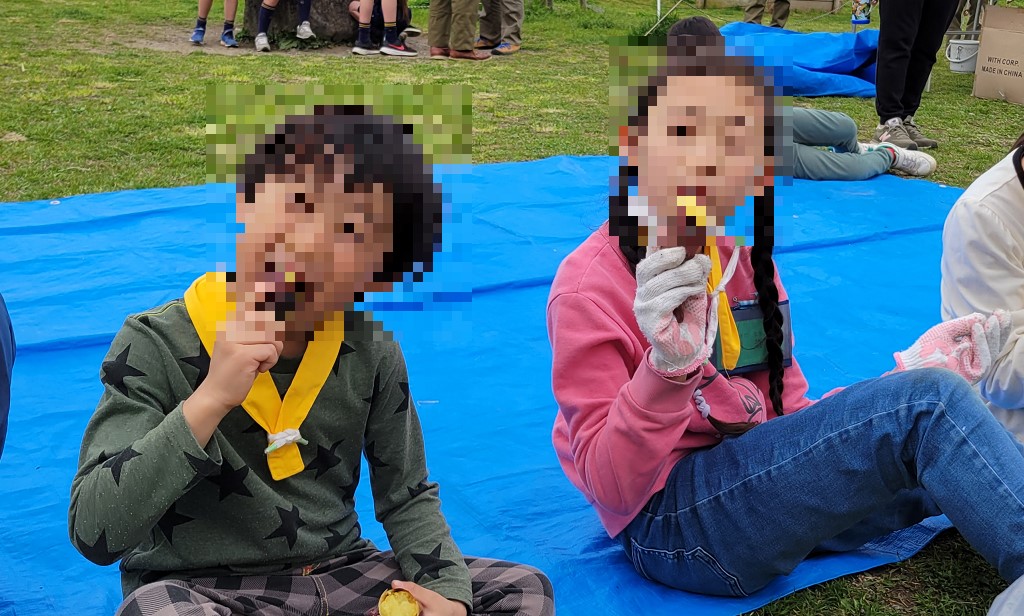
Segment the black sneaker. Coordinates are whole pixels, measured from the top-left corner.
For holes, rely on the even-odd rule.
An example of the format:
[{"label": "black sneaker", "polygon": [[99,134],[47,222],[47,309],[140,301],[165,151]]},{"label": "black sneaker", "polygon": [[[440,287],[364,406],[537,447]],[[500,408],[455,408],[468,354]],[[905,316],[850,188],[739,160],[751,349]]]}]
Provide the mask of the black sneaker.
[{"label": "black sneaker", "polygon": [[382,46],[378,43],[371,42],[363,42],[357,41],[352,51],[353,54],[365,56],[378,55]]},{"label": "black sneaker", "polygon": [[409,37],[417,37],[422,34],[422,30],[415,26],[410,24],[410,25],[406,27],[403,31]]},{"label": "black sneaker", "polygon": [[379,53],[386,55],[402,57],[414,57],[418,55],[416,51],[411,49],[400,40],[392,43],[385,41],[384,43],[380,48]]}]

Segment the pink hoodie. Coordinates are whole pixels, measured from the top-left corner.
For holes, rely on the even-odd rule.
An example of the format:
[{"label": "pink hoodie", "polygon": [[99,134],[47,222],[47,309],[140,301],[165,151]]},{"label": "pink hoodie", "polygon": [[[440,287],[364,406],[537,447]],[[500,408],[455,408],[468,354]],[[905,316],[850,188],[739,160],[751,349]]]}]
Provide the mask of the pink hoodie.
[{"label": "pink hoodie", "polygon": [[[747,374],[748,378],[724,378],[709,363],[701,374],[681,384],[662,377],[648,362],[648,342],[638,326],[633,311],[637,283],[606,223],[563,261],[553,282],[547,310],[549,336],[553,352],[553,391],[559,407],[552,440],[567,478],[591,501],[609,535],[615,538],[657,492],[663,489],[674,464],[695,449],[716,445],[722,437],[695,407],[694,394],[698,386],[715,419],[727,422],[760,422],[776,416],[768,399],[768,371]],[[806,396],[808,385],[795,359],[785,371],[783,401],[787,415],[813,404]],[[725,288],[731,302],[756,298],[748,247],[743,247],[736,272]],[[722,263],[728,263],[733,248],[721,248]],[[788,298],[776,273],[781,300]],[[747,411],[760,403],[763,409],[752,416]]]}]

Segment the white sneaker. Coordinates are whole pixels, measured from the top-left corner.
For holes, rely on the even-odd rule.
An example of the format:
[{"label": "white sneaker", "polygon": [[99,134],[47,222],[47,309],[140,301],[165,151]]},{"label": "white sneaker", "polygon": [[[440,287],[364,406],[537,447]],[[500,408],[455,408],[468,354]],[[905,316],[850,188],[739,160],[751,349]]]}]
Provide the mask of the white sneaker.
[{"label": "white sneaker", "polygon": [[931,174],[936,170],[937,164],[934,158],[928,154],[920,151],[905,149],[890,143],[881,143],[875,149],[887,148],[894,154],[894,161],[890,169],[901,172],[907,175],[918,177],[926,177]]},{"label": "white sneaker", "polygon": [[264,33],[258,33],[255,38],[255,47],[256,51],[261,52],[269,52],[271,49],[267,35]]},{"label": "white sneaker", "polygon": [[311,38],[315,38],[315,35],[312,30],[308,21],[303,21],[297,28],[296,34],[297,38],[304,40]]},{"label": "white sneaker", "polygon": [[876,150],[879,146],[879,144],[868,143],[864,143],[858,142],[858,146],[857,153],[861,155],[867,154]]}]

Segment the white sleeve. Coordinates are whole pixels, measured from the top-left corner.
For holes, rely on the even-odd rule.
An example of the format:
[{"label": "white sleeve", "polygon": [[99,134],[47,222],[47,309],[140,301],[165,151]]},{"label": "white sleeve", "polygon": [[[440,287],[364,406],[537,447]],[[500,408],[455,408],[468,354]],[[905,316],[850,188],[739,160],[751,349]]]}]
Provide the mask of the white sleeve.
[{"label": "white sleeve", "polygon": [[975,312],[990,313],[997,309],[1011,310],[1013,326],[1009,340],[991,369],[979,385],[983,397],[997,406],[1007,409],[1024,409],[1024,210],[1018,220],[1006,220],[985,204],[969,199],[961,199],[954,207],[946,221],[943,233],[942,277],[941,290],[943,320],[949,320]]}]

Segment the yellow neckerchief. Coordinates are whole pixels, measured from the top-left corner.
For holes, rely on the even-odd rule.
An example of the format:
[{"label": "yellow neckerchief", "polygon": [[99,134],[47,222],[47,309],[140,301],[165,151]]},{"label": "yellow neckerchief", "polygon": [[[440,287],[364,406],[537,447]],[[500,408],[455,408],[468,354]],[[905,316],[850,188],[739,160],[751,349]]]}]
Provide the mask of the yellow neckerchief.
[{"label": "yellow neckerchief", "polygon": [[[252,418],[269,434],[276,434],[288,429],[298,429],[305,419],[328,377],[338,356],[343,336],[343,320],[339,319],[327,328],[329,336],[319,331],[308,345],[292,382],[282,400],[270,374],[266,372],[258,375],[248,395],[241,405]],[[227,317],[235,312],[235,303],[228,300],[226,274],[220,272],[207,274],[197,279],[186,292],[184,298],[187,311],[206,351],[212,357],[217,333],[223,330]],[[297,443],[290,443],[268,453],[268,467],[274,480],[281,480],[301,472],[305,468]]]},{"label": "yellow neckerchief", "polygon": [[[741,346],[738,331],[727,294],[724,288],[720,292],[717,308],[718,316],[718,326],[722,352],[722,367],[727,370],[735,369],[739,358]],[[723,272],[719,250],[713,240],[709,240],[707,247],[712,264],[712,268],[707,287],[708,293],[711,294],[719,284],[723,276]],[[734,250],[740,250],[737,245]]]},{"label": "yellow neckerchief", "polygon": [[[724,288],[720,291],[719,300],[717,307],[719,332],[722,350],[722,358],[723,368],[730,370],[737,366],[741,346],[737,327],[732,312],[727,293]],[[676,203],[677,207],[682,208],[686,216],[694,218],[697,225],[703,227],[708,225],[707,207],[697,204],[696,196],[679,196]],[[712,262],[712,268],[707,287],[709,295],[714,293],[723,276],[723,271],[719,251],[714,239],[709,237],[707,243],[707,253]]]}]

